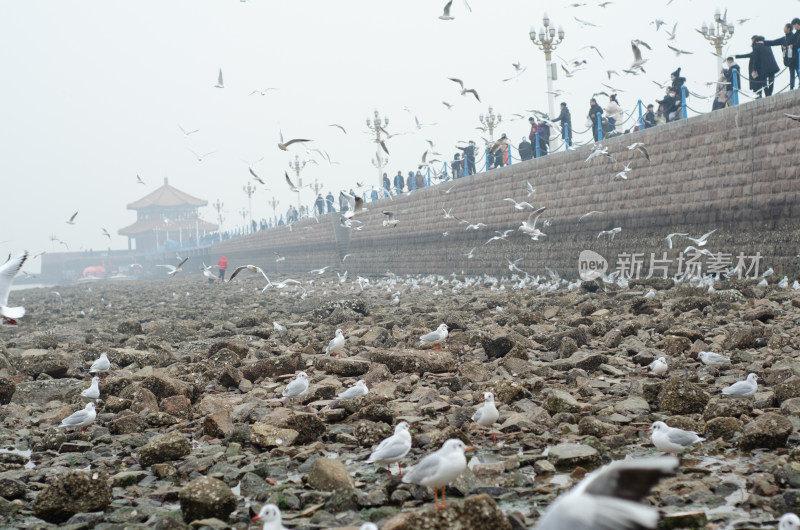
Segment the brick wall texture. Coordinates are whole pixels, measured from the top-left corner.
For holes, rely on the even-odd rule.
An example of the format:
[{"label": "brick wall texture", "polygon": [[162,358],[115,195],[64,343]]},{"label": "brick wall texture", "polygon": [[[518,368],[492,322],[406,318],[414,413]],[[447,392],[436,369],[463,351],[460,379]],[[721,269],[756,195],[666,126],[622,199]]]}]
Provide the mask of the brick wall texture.
[{"label": "brick wall texture", "polygon": [[[619,161],[618,165],[602,156],[587,164],[590,146],[508,166],[366,205],[369,210],[356,217],[365,224],[362,231],[342,231],[337,213],[295,223],[291,230],[283,227],[214,245],[211,250],[211,263],[225,253],[231,265],[254,263],[273,273],[298,273],[328,265],[349,272],[351,277],[383,274],[388,270],[398,274],[509,274],[506,259],[524,258],[520,267],[532,274],[544,274],[545,265],[566,277],[577,277],[579,252],[587,248],[607,257],[612,269],[619,253],[667,253],[671,259],[692,242],[676,237],[674,250],[668,251],[665,236],[672,232],[686,232],[695,237],[716,228],[706,247],[715,253],[762,255],[761,269],[772,266],[778,274],[797,277],[800,248],[800,181],[798,177],[800,124],[785,117],[783,113],[800,114],[800,92],[790,92],[601,142]],[[547,207],[540,220],[552,219],[552,225],[540,228],[548,235],[537,242],[516,230],[529,213],[515,210],[505,197]],[[444,218],[443,208],[470,222],[487,224],[487,228],[466,231],[464,223]],[[626,148],[634,141],[645,143],[651,158],[650,162]],[[392,211],[400,222],[396,228],[382,227],[382,210]],[[495,231],[516,229],[507,240],[484,244]],[[632,167],[627,180],[614,180],[614,175],[629,161]],[[623,228],[612,241],[598,232],[617,227]],[[592,210],[604,211],[578,222],[580,216]],[[537,190],[531,197],[526,197],[527,181]],[[287,258],[276,264],[273,251]],[[464,255],[477,246],[470,260]],[[342,264],[343,254],[351,255]]]}]

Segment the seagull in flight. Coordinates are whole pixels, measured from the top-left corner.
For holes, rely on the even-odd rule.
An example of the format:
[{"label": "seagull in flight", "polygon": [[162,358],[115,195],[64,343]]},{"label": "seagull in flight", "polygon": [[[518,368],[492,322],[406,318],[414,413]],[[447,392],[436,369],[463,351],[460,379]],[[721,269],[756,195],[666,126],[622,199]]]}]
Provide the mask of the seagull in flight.
[{"label": "seagull in flight", "polygon": [[648,152],[644,143],[640,142],[635,142],[627,147],[628,150],[635,150],[643,156],[650,162],[650,156]]},{"label": "seagull in flight", "polygon": [[273,252],[276,256],[276,263],[279,262],[281,262],[285,260],[285,256],[283,256],[278,253],[274,251]]},{"label": "seagull in flight", "polygon": [[260,184],[265,185],[265,182],[256,174],[252,168],[251,166],[249,169],[248,167],[249,172],[255,180],[257,180]]},{"label": "seagull in flight", "polygon": [[289,173],[285,171],[285,179],[290,188],[291,191],[296,193],[300,192],[301,188],[307,186],[302,186],[302,187],[298,188],[291,180],[288,174]]},{"label": "seagull in flight", "polygon": [[384,227],[396,227],[400,220],[394,218],[394,213],[389,211],[384,211],[382,212],[385,217],[382,223]]},{"label": "seagull in flight", "polygon": [[220,67],[219,71],[217,84],[213,86],[220,89],[224,88],[222,69]]},{"label": "seagull in flight", "polygon": [[698,238],[694,238],[688,237],[686,238],[693,242],[699,247],[705,246],[707,242],[708,237],[718,230],[716,229],[713,230],[704,234]]},{"label": "seagull in flight", "polygon": [[536,192],[536,190],[531,184],[529,181],[526,181],[526,184],[527,194],[526,198],[531,196],[532,195]]},{"label": "seagull in flight", "polygon": [[75,223],[76,216],[77,216],[79,212],[77,210],[70,218],[70,219],[66,221],[67,224],[74,225]]},{"label": "seagull in flight", "polygon": [[542,214],[547,207],[541,207],[530,214],[527,220],[523,221],[518,229],[531,236],[531,239],[538,241],[540,236],[547,236],[540,229],[536,228],[536,223],[541,214]]},{"label": "seagull in flight", "polygon": [[267,88],[263,89],[265,90],[254,90],[248,95],[251,95],[258,94],[262,96],[266,95],[267,92],[273,90],[277,90],[277,88],[271,87]]},{"label": "seagull in flight", "polygon": [[228,281],[232,281],[239,273],[245,270],[258,274],[262,275],[267,281],[267,285],[262,289],[262,293],[268,289],[269,287],[274,285],[260,267],[253,265],[244,265],[236,268],[233,272]]},{"label": "seagull in flight", "polygon": [[112,239],[110,233],[104,228],[102,228],[103,235],[109,238],[110,241]]},{"label": "seagull in flight", "polygon": [[316,274],[314,273],[321,275],[325,273],[330,267],[331,266],[326,266],[324,267],[319,269],[315,269],[308,272],[310,274]]},{"label": "seagull in flight", "polygon": [[583,215],[578,219],[578,223],[579,223],[584,219],[592,215],[597,214],[601,214],[606,213],[603,211],[591,211]]},{"label": "seagull in flight", "polygon": [[617,173],[616,174],[614,178],[615,180],[618,178],[622,180],[627,180],[628,176],[628,172],[632,170],[630,163],[625,165],[621,171]]},{"label": "seagull in flight", "polygon": [[604,57],[600,51],[596,46],[592,45],[589,45],[582,48],[580,49],[591,49],[595,51],[603,60],[604,58]]},{"label": "seagull in flight", "polygon": [[199,132],[199,129],[195,129],[190,131],[185,130],[179,123],[178,126],[181,131],[185,137],[189,137],[188,136],[197,132]]},{"label": "seagull in flight", "polygon": [[461,95],[465,95],[469,93],[473,94],[477,101],[480,102],[479,95],[475,89],[469,89],[465,88],[463,81],[457,78],[447,78],[454,82],[459,84],[461,88]]},{"label": "seagull in flight", "polygon": [[284,138],[281,131],[279,131],[280,139],[278,145],[279,149],[284,151],[288,151],[288,148],[291,144],[301,142],[309,142],[314,140],[306,139],[294,139],[287,141],[289,142],[284,142]]},{"label": "seagull in flight", "polygon": [[676,53],[676,56],[679,56],[683,54],[693,54],[693,52],[682,50],[677,48],[670,45],[668,45],[668,48]]},{"label": "seagull in flight", "polygon": [[147,185],[145,183],[138,174],[136,176],[137,180],[137,184]]},{"label": "seagull in flight", "polygon": [[676,35],[676,30],[678,23],[676,22],[673,27],[672,31],[666,30],[665,31],[669,36],[668,41],[673,41],[675,39]]},{"label": "seagull in flight", "polygon": [[217,151],[213,151],[200,155],[191,149],[189,149],[190,153],[191,151],[200,163],[201,162],[208,156],[215,153]]},{"label": "seagull in flight", "polygon": [[339,124],[333,123],[334,124],[329,124],[329,127],[336,127],[340,129],[344,134],[347,134],[347,132],[345,128]]},{"label": "seagull in flight", "polygon": [[485,243],[484,242],[484,246],[492,242],[492,241],[499,240],[507,241],[508,236],[514,232],[514,229],[510,229],[503,232],[495,231],[496,235],[491,238]]},{"label": "seagull in flight", "polygon": [[595,239],[599,239],[603,235],[607,236],[609,240],[613,240],[615,235],[620,232],[621,232],[622,228],[621,227],[617,227],[609,230],[604,230],[599,232],[597,238]]},{"label": "seagull in flight", "polygon": [[178,266],[168,265],[170,264],[164,265],[156,265],[159,267],[167,268],[168,272],[167,274],[171,277],[182,271],[182,266],[187,262],[189,258],[184,258]]},{"label": "seagull in flight", "polygon": [[574,17],[575,20],[584,26],[585,26],[600,27],[590,22],[581,20],[576,17]]},{"label": "seagull in flight", "polygon": [[634,56],[634,61],[631,66],[631,70],[634,70],[638,68],[641,69],[643,65],[647,62],[647,59],[643,59],[641,51],[638,45],[642,45],[650,49],[646,44],[640,41],[635,40],[631,42],[632,51]]},{"label": "seagull in flight", "polygon": [[360,197],[351,195],[343,191],[340,194],[340,199],[344,201],[348,205],[348,210],[341,215],[348,219],[352,218],[356,214],[360,212],[365,210],[363,207],[364,200]]},{"label": "seagull in flight", "polygon": [[514,204],[514,208],[521,211],[525,209],[525,207],[529,207],[531,209],[535,209],[535,207],[529,203],[525,201],[517,203],[513,198],[505,198],[504,201],[507,202],[511,202]]},{"label": "seagull in flight", "polygon": [[673,248],[673,244],[672,239],[675,236],[680,236],[684,237],[690,235],[687,233],[672,233],[667,235],[665,239],[667,240],[668,244],[668,248],[671,249]]},{"label": "seagull in flight", "polygon": [[474,251],[475,251],[477,247],[474,247],[467,253],[463,255],[469,259],[472,259],[474,256]]},{"label": "seagull in flight", "polygon": [[8,298],[13,280],[28,257],[28,252],[26,251],[15,258],[10,259],[0,267],[0,317],[10,324],[16,324],[18,319],[22,318],[25,313],[24,307],[8,307]]},{"label": "seagull in flight", "polygon": [[450,15],[450,11],[452,3],[453,0],[449,0],[443,9],[443,14],[438,17],[439,19],[447,21],[454,20],[454,17]]}]

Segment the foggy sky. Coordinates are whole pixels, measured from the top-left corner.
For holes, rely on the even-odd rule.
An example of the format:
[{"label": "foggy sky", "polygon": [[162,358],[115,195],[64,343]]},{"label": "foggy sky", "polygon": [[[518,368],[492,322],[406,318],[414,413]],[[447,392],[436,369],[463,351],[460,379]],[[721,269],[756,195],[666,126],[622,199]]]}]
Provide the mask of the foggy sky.
[{"label": "foggy sky", "polygon": [[[278,134],[315,139],[309,146],[326,150],[339,165],[308,165],[303,173],[304,184],[317,179],[324,184],[323,194],[353,187],[357,180],[377,185],[377,169],[369,162],[376,150],[364,122],[377,109],[389,118],[389,132],[413,132],[390,140],[389,176],[415,169],[430,138],[445,158],[452,158],[457,140],[480,140],[478,116],[491,106],[505,117],[495,136],[505,132],[515,145],[530,131],[526,120],[511,121],[513,113],[547,109],[544,55],[529,41],[529,28],[541,26],[542,3],[517,0],[470,0],[471,14],[461,0],[453,1],[454,22],[438,20],[444,1],[412,0],[390,2],[381,0],[212,1],[6,0],[0,23],[0,45],[5,52],[0,78],[3,93],[0,138],[1,217],[0,254],[64,250],[49,241],[51,234],[67,242],[71,250],[127,248],[127,239],[116,232],[137,219],[125,206],[159,187],[168,176],[170,184],[196,197],[225,202],[225,230],[243,224],[238,212],[248,204],[242,188],[249,180],[246,161],[266,158],[253,167],[272,190],[259,186],[252,203],[254,220],[273,215],[266,201],[276,196],[279,215],[297,201],[283,181],[283,173],[293,156],[312,157],[295,145],[288,154],[277,149]],[[712,95],[717,74],[713,48],[694,29],[712,20],[716,3],[697,0],[652,1],[620,0],[607,7],[566,7],[573,2],[551,2],[547,10],[555,26],[563,25],[567,36],[555,53],[565,59],[585,57],[590,64],[570,79],[560,69],[555,88],[569,92],[555,100],[568,102],[576,129],[583,129],[589,98],[604,82],[621,89],[619,100],[627,113],[639,98],[650,103],[664,94],[651,80],[665,82],[679,65],[692,91]],[[728,52],[748,53],[751,34],[762,33],[770,40],[782,35],[782,25],[800,14],[797,1],[770,1],[768,11],[746,0],[728,1],[728,20],[752,19],[737,28]],[[630,39],[648,41],[646,75],[607,78],[604,70],[628,68],[632,60]],[[480,94],[482,103],[460,93],[449,77],[459,77]],[[669,29],[678,21],[678,37],[672,42],[650,22],[663,18]],[[512,82],[500,81],[515,74],[511,64],[520,60],[528,70]],[[711,100],[690,99],[689,106],[708,112]],[[204,219],[217,223],[215,210],[208,206],[200,210]],[[218,69],[223,68],[226,89],[214,88]],[[667,44],[696,53],[676,57]],[[599,47],[606,60],[581,47],[591,44]],[[415,130],[414,116],[435,126]],[[199,163],[190,151],[215,153]],[[268,87],[278,87],[264,96],[247,94]],[[600,28],[584,27],[572,17],[599,24]],[[177,126],[201,131],[185,138]],[[80,212],[73,227],[65,223],[75,210]],[[312,204],[313,193],[306,190],[303,203]],[[349,134],[328,126],[333,122],[343,125]],[[788,79],[785,73],[776,86],[782,89]],[[111,246],[101,228],[113,234]],[[441,100],[456,104],[448,112]],[[25,267],[35,273],[38,260]],[[136,184],[137,173],[148,185]]]}]

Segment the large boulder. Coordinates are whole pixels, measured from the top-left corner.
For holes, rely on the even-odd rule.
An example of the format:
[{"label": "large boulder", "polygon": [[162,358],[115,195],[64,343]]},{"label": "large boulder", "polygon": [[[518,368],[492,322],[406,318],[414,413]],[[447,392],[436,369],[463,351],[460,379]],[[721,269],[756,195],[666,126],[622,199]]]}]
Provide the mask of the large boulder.
[{"label": "large boulder", "polygon": [[296,373],[304,365],[301,354],[297,352],[280,356],[261,359],[250,365],[241,367],[241,370],[244,377],[252,382],[265,378],[292,374]]},{"label": "large boulder", "polygon": [[252,444],[260,447],[270,449],[276,447],[283,447],[292,445],[299,435],[299,432],[295,430],[282,428],[262,422],[257,422],[252,425],[250,439]]},{"label": "large boulder", "polygon": [[184,520],[188,522],[202,519],[215,518],[227,521],[231,513],[236,509],[237,503],[236,498],[231,489],[221,480],[207,477],[201,477],[187,483],[180,491],[179,496],[180,505]]},{"label": "large boulder", "polygon": [[532,347],[530,341],[521,335],[515,332],[502,329],[498,329],[490,332],[480,337],[480,343],[489,359],[493,360],[510,354],[512,356],[527,359],[527,349]]},{"label": "large boulder", "polygon": [[740,447],[744,450],[749,450],[757,448],[777,449],[785,447],[789,436],[792,432],[793,428],[791,421],[784,416],[774,413],[765,413],[746,425],[740,443]]},{"label": "large boulder", "polygon": [[37,381],[28,381],[17,384],[16,389],[11,401],[15,403],[26,404],[44,404],[52,401],[67,402],[72,395],[87,384],[77,379],[65,378],[63,379],[48,379]]},{"label": "large boulder", "polygon": [[340,460],[332,458],[318,458],[312,462],[306,477],[307,483],[314,489],[325,491],[333,491],[340,488],[350,488],[354,487],[354,482],[344,465]]},{"label": "large boulder", "polygon": [[4,377],[0,377],[0,405],[6,405],[10,403],[14,394],[16,390],[16,386],[14,382],[9,379]]},{"label": "large boulder", "polygon": [[152,376],[148,377],[142,381],[141,386],[149,390],[155,395],[157,399],[162,399],[176,395],[184,395],[193,402],[200,394],[200,390],[196,385],[185,382],[165,374],[155,374]]},{"label": "large boulder", "polygon": [[336,358],[328,356],[322,356],[316,358],[314,362],[315,369],[334,374],[347,377],[355,377],[366,373],[370,370],[371,363],[366,360],[350,358]]},{"label": "large boulder", "polygon": [[743,326],[737,328],[734,332],[730,334],[723,344],[724,350],[743,349],[754,347],[757,339],[763,336],[763,330],[761,327],[751,326]]},{"label": "large boulder", "polygon": [[32,377],[35,377],[43,373],[55,378],[65,377],[70,366],[69,358],[63,352],[52,351],[48,349],[30,349],[22,352],[18,357],[12,358],[12,362],[17,370]]},{"label": "large boulder", "polygon": [[732,399],[727,396],[716,396],[711,398],[707,404],[703,413],[703,419],[706,421],[719,417],[739,417],[743,415],[750,415],[753,410],[753,405],[750,400],[738,399]]},{"label": "large boulder", "polygon": [[398,514],[390,519],[382,526],[382,530],[432,530],[437,529],[460,530],[511,530],[512,526],[505,514],[500,510],[493,498],[486,493],[465,498],[462,502],[450,502],[445,509],[440,510],[429,508],[421,511],[405,512]]},{"label": "large boulder", "polygon": [[448,352],[440,351],[441,352],[416,350],[414,351],[375,351],[370,354],[370,361],[384,364],[392,373],[401,372],[405,372],[422,373],[426,372],[433,373],[439,373],[451,371],[456,364],[454,356]]},{"label": "large boulder", "polygon": [[551,448],[548,454],[548,458],[555,467],[559,469],[570,469],[579,466],[586,468],[590,468],[595,467],[600,464],[601,455],[596,449],[588,445],[573,443],[562,443]]},{"label": "large boulder", "polygon": [[189,441],[183,434],[178,431],[172,431],[155,437],[139,449],[139,463],[143,468],[155,464],[175,460],[187,455],[191,453],[191,445]]},{"label": "large boulder", "polygon": [[703,412],[709,400],[709,395],[704,392],[700,387],[677,376],[672,376],[664,385],[659,395],[659,410],[670,414],[679,415],[697,413]]},{"label": "large boulder", "polygon": [[543,406],[551,415],[563,412],[570,413],[580,413],[581,407],[577,401],[570,393],[562,390],[552,389],[547,394],[544,401]]},{"label": "large boulder", "polygon": [[101,471],[71,471],[57,478],[55,483],[44,488],[38,495],[34,504],[34,512],[36,516],[50,523],[59,524],[64,522],[77,513],[103,511],[111,503],[111,490],[105,473]]}]

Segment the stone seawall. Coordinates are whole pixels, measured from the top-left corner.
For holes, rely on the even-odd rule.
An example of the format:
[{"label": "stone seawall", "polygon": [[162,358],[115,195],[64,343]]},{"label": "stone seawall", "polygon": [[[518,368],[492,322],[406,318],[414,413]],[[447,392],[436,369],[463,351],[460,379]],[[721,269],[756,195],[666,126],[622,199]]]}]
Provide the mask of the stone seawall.
[{"label": "stone seawall", "polygon": [[[576,277],[579,252],[588,248],[606,257],[612,270],[620,253],[643,253],[647,262],[651,253],[673,259],[691,242],[676,236],[674,250],[667,250],[665,236],[672,232],[688,232],[693,238],[716,228],[706,247],[715,253],[731,254],[735,263],[737,254],[762,255],[760,270],[772,266],[777,273],[797,277],[800,251],[800,153],[800,124],[782,115],[800,113],[800,93],[791,92],[601,142],[619,162],[603,157],[584,163],[592,148],[586,147],[516,164],[366,205],[369,210],[357,217],[365,224],[363,230],[346,233],[338,227],[338,213],[296,223],[291,230],[284,227],[213,245],[211,260],[225,253],[232,264],[260,264],[267,272],[297,273],[328,265],[354,275],[435,273],[508,274],[507,260],[523,258],[521,268],[533,274],[544,274],[545,265],[567,277]],[[515,210],[505,197],[547,207],[539,221],[552,220],[550,226],[540,228],[548,235],[535,242],[516,229],[529,213]],[[488,227],[469,231],[459,221],[444,218],[443,208],[472,223],[485,223]],[[381,210],[393,211],[400,222],[396,228],[383,228]],[[634,141],[646,143],[651,162],[626,148]],[[508,240],[484,244],[496,231],[515,230]],[[613,180],[616,173],[628,162],[632,167],[627,180]],[[617,227],[623,229],[611,240],[597,233]],[[580,216],[592,210],[604,211],[578,222]],[[527,198],[526,181],[537,190]],[[287,258],[276,264],[273,250]],[[464,256],[475,247],[472,259]]]}]

